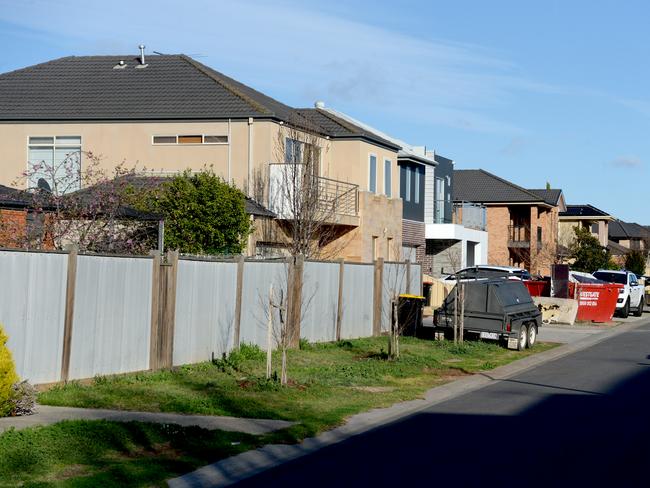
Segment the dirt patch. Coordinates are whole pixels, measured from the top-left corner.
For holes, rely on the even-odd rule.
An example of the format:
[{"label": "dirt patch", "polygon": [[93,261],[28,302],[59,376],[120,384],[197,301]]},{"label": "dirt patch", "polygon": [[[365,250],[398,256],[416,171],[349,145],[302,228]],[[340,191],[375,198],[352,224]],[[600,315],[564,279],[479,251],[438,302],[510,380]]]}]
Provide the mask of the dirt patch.
[{"label": "dirt patch", "polygon": [[352,389],[359,391],[373,393],[382,393],[391,392],[395,390],[395,387],[377,386],[353,386]]},{"label": "dirt patch", "polygon": [[462,362],[462,359],[456,358],[450,358],[452,359],[448,359],[443,361],[441,361],[445,364],[455,363]]},{"label": "dirt patch", "polygon": [[56,473],[52,478],[53,480],[60,481],[68,480],[69,479],[83,476],[89,474],[89,466],[84,465],[80,464],[74,464],[66,466],[61,470]]}]

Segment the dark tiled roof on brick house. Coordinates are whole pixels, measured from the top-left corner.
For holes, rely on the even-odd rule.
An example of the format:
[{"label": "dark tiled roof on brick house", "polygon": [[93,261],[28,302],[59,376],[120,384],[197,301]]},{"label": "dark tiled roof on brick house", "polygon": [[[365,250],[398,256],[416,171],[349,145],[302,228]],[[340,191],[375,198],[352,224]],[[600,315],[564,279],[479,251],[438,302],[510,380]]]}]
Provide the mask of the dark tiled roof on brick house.
[{"label": "dark tiled roof on brick house", "polygon": [[467,201],[479,203],[532,203],[541,204],[545,203],[545,199],[534,193],[506,180],[481,169],[475,170],[454,170],[454,182],[453,197],[454,201]]}]

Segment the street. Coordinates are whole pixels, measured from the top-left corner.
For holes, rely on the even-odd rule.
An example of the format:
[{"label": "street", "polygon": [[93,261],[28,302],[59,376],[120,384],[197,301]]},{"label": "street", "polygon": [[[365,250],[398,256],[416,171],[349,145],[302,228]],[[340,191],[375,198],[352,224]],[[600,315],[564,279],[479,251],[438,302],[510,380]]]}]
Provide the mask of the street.
[{"label": "street", "polygon": [[649,486],[650,478],[650,322],[578,352],[543,365],[519,375],[437,405],[402,420],[354,437],[239,483],[238,487],[299,486],[477,486]]}]

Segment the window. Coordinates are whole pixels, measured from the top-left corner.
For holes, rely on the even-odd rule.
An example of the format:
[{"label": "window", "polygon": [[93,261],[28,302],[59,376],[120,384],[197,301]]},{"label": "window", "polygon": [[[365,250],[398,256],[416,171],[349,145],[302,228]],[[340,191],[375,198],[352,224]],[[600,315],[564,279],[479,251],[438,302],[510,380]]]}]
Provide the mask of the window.
[{"label": "window", "polygon": [[591,226],[591,233],[596,234],[600,233],[599,232],[598,227],[598,223],[592,223]]},{"label": "window", "polygon": [[292,164],[301,164],[310,165],[312,169],[312,173],[315,175],[320,175],[320,164],[321,148],[315,145],[290,138],[286,138],[285,145],[285,163]]},{"label": "window", "polygon": [[537,228],[537,242],[540,243],[542,242],[542,228],[543,227],[539,226]]},{"label": "window", "polygon": [[35,136],[29,137],[28,152],[29,174],[30,172],[29,186],[33,188],[47,184],[51,190],[57,194],[62,194],[77,190],[81,187],[81,136]]},{"label": "window", "polygon": [[434,223],[444,223],[445,188],[444,179],[436,177],[435,180],[435,189],[434,212]]},{"label": "window", "polygon": [[375,193],[377,192],[377,157],[374,155],[369,155],[369,186],[368,188],[370,192]]},{"label": "window", "polygon": [[406,167],[405,170],[406,175],[405,192],[405,200],[407,201],[411,201],[411,171],[412,171],[410,167]]},{"label": "window", "polygon": [[420,200],[420,170],[418,167],[414,168],[413,167],[414,175],[414,181],[415,185],[414,192],[414,203],[419,204]]},{"label": "window", "polygon": [[228,135],[157,135],[153,137],[152,141],[154,145],[199,144],[228,144]]},{"label": "window", "polygon": [[391,189],[392,181],[392,177],[391,160],[385,158],[384,179],[384,192],[386,196],[390,198],[392,195],[392,187]]}]

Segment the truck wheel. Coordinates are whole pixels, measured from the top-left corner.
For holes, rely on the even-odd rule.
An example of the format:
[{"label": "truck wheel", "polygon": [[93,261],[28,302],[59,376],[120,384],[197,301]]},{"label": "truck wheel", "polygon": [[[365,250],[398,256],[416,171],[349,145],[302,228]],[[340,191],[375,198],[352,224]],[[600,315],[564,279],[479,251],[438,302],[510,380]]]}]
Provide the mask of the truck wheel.
[{"label": "truck wheel", "polygon": [[621,318],[626,318],[629,316],[630,308],[630,301],[629,296],[624,306],[621,310]]},{"label": "truck wheel", "polygon": [[531,324],[528,329],[527,346],[528,348],[532,348],[535,345],[537,336],[537,327],[533,324]]},{"label": "truck wheel", "polygon": [[639,302],[638,308],[634,314],[636,317],[640,317],[643,315],[644,305],[644,301],[643,297],[642,297]]},{"label": "truck wheel", "polygon": [[520,329],[519,334],[517,349],[518,351],[524,350],[527,346],[528,333],[528,329],[525,325],[521,325]]}]

